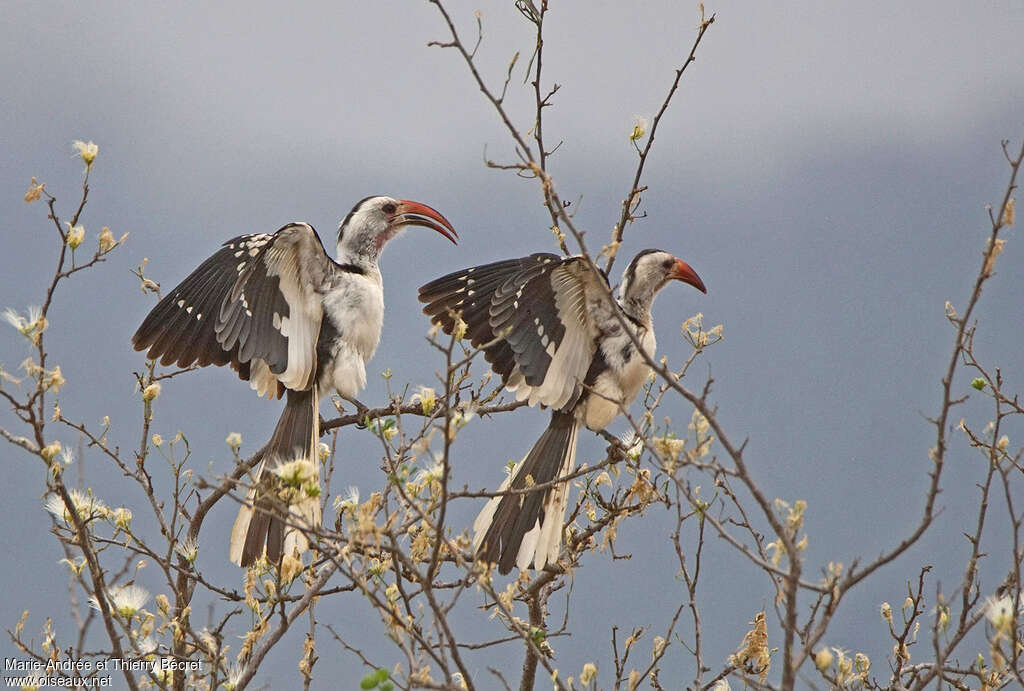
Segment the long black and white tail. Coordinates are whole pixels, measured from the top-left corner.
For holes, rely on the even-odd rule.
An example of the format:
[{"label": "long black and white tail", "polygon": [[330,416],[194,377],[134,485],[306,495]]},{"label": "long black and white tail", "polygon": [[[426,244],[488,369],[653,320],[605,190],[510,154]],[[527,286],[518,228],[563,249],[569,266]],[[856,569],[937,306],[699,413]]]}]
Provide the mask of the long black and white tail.
[{"label": "long black and white tail", "polygon": [[[513,565],[523,571],[532,564],[538,570],[557,560],[561,546],[563,521],[568,499],[568,483],[560,483],[545,490],[491,498],[474,522],[474,548],[478,559],[497,564],[500,573],[507,574]],[[554,412],[548,427],[524,459],[516,466],[497,491],[525,488],[546,483],[571,473],[575,466],[579,423],[572,413]]]},{"label": "long black and white tail", "polygon": [[250,566],[265,553],[269,563],[277,564],[283,555],[303,552],[309,545],[304,533],[295,526],[311,529],[321,527],[321,509],[319,496],[311,496],[300,488],[284,487],[279,477],[271,471],[280,465],[299,459],[309,461],[319,485],[320,462],[317,450],[319,435],[319,414],[316,386],[304,391],[288,390],[287,403],[260,462],[251,474],[251,486],[245,503],[240,509],[232,530],[230,542],[230,560],[243,567]]}]

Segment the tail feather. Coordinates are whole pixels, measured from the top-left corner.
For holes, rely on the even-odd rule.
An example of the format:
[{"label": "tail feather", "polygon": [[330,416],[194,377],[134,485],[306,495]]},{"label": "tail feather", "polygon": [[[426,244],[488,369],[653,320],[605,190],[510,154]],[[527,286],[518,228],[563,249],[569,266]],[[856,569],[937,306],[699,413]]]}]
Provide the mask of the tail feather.
[{"label": "tail feather", "polygon": [[[474,522],[474,548],[479,559],[498,564],[499,573],[506,574],[514,566],[524,571],[532,562],[535,569],[542,569],[547,563],[556,561],[561,547],[562,525],[568,498],[568,487],[563,482],[545,490],[491,498]],[[554,412],[548,427],[527,455],[499,487],[499,492],[511,489],[524,489],[528,486],[527,477],[533,478],[529,485],[544,484],[571,473],[575,466],[579,423],[571,413]]]},{"label": "tail feather", "polygon": [[321,523],[321,510],[319,497],[310,497],[299,489],[297,498],[282,497],[281,480],[271,471],[280,465],[299,459],[310,461],[319,484],[320,464],[317,448],[319,436],[319,414],[316,386],[306,391],[289,390],[285,409],[266,448],[262,459],[251,475],[252,485],[235,521],[231,535],[229,557],[231,561],[243,567],[250,566],[265,553],[269,562],[278,563],[283,555],[304,551],[308,546],[308,541],[299,526],[309,529],[319,527]]}]

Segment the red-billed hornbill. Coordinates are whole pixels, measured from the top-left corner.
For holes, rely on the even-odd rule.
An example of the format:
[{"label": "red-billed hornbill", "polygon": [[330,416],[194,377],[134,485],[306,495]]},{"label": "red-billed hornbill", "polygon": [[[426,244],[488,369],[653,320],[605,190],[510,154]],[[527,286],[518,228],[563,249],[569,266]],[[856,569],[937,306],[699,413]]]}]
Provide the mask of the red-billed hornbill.
[{"label": "red-billed hornbill", "polygon": [[[648,356],[655,352],[655,337],[651,320],[651,307],[656,294],[672,279],[681,280],[706,293],[704,283],[689,265],[665,251],[649,249],[638,254],[625,270],[616,304],[606,298],[607,277],[594,271],[583,257],[562,257],[545,253],[470,268],[444,276],[420,288],[419,299],[426,304],[424,311],[449,334],[462,326],[474,347],[483,348],[485,359],[518,399],[552,408],[551,420],[545,432],[499,488],[498,492],[547,484],[573,471],[580,424],[594,430],[604,430],[637,395],[651,370],[621,325],[627,323]],[[479,559],[497,564],[501,574],[509,573],[513,565],[524,571],[532,563],[537,570],[557,560],[562,538],[562,524],[568,499],[567,483],[562,482],[542,490],[492,497],[474,522],[474,548]]]},{"label": "red-billed hornbill", "polygon": [[305,534],[291,526],[318,528],[321,522],[320,500],[316,492],[286,492],[271,470],[297,459],[310,461],[318,484],[319,395],[332,389],[351,402],[366,383],[365,364],[373,356],[380,339],[384,306],[379,257],[385,244],[407,226],[421,226],[433,229],[455,243],[458,234],[440,212],[418,202],[375,196],[361,200],[339,225],[336,262],[327,255],[316,231],[307,223],[290,223],[272,234],[246,234],[228,241],[155,306],[132,338],[136,350],[148,349],[147,358],[182,367],[228,364],[261,395],[277,398],[287,391],[287,403],[253,476],[252,486],[233,526],[229,559],[245,567],[264,555],[275,565],[283,555],[306,550]]}]

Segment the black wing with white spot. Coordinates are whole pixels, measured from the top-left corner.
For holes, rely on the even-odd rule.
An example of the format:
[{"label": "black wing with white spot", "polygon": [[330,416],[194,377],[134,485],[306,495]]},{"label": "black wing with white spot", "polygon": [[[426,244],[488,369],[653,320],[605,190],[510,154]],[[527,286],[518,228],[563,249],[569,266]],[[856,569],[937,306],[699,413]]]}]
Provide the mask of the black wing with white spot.
[{"label": "black wing with white spot", "polygon": [[452,273],[420,287],[419,299],[426,304],[424,311],[450,335],[456,330],[459,317],[466,325],[466,335],[474,346],[483,348],[485,357],[509,389],[516,391],[519,398],[561,409],[571,405],[578,397],[596,348],[597,331],[587,311],[587,295],[596,280],[605,280],[593,272],[581,257],[563,258],[553,254],[539,253],[524,258],[497,262]]},{"label": "black wing with white spot", "polygon": [[132,338],[136,350],[148,350],[147,356],[166,365],[176,364],[180,367],[230,364],[243,380],[248,380],[261,394],[280,395],[282,388],[302,390],[310,387],[316,372],[316,348],[322,316],[322,305],[318,290],[329,274],[337,270],[311,225],[298,223],[287,225],[274,234],[254,234],[235,237],[202,264],[155,306]]}]

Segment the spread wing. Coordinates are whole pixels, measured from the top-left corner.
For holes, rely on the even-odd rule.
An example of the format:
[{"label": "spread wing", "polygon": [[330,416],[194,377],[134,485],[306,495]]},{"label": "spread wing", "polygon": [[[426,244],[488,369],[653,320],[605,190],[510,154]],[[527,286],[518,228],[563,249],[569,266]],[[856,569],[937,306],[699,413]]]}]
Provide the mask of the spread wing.
[{"label": "spread wing", "polygon": [[444,276],[420,288],[419,299],[426,304],[424,311],[449,334],[454,332],[460,318],[466,325],[466,334],[473,346],[483,348],[485,357],[508,389],[516,391],[517,398],[561,409],[575,403],[595,352],[598,332],[587,310],[587,298],[604,278],[593,271],[581,257],[562,258],[552,254],[542,253],[471,268]]},{"label": "spread wing", "polygon": [[136,350],[148,350],[147,357],[166,365],[230,365],[262,395],[279,396],[283,388],[302,390],[311,387],[317,368],[316,348],[323,311],[318,289],[336,266],[326,254],[314,229],[306,223],[292,223],[271,234],[251,234],[233,238],[195,270],[154,307],[132,338]]}]

